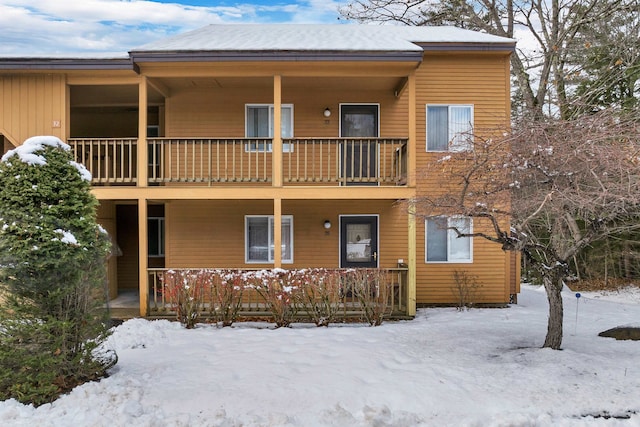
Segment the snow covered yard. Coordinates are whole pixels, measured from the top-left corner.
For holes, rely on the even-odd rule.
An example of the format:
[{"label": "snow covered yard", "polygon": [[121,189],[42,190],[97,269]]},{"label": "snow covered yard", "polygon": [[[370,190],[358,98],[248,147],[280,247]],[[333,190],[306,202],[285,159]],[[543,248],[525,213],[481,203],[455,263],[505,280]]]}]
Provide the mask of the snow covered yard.
[{"label": "snow covered yard", "polygon": [[335,325],[325,329],[299,324],[291,328],[275,329],[268,323],[235,324],[231,329],[204,325],[188,331],[175,322],[134,319],[118,327],[109,342],[121,358],[108,379],[83,385],[54,403],[34,409],[11,400],[0,403],[0,426],[469,426],[640,426],[640,342],[597,337],[598,332],[620,325],[640,326],[640,290],[632,287],[618,294],[584,293],[578,303],[573,293],[565,292],[565,336],[562,351],[540,349],[546,331],[547,305],[544,290],[524,285],[518,304],[505,309],[476,309],[461,313],[452,308],[421,309],[414,321],[388,322],[377,328],[360,325]]}]

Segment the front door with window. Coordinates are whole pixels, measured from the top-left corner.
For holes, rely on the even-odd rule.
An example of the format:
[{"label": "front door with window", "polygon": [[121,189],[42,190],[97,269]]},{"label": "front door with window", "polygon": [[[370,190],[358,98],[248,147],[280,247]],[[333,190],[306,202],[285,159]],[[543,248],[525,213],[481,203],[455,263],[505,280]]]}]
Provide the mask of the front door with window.
[{"label": "front door with window", "polygon": [[367,268],[376,268],[378,265],[378,216],[370,215],[372,216],[340,216],[340,251],[341,255],[340,268],[346,268],[360,267]]},{"label": "front door with window", "polygon": [[354,138],[354,141],[343,142],[341,146],[341,176],[345,185],[377,185],[376,175],[377,163],[377,143],[367,138],[378,138],[378,105],[372,104],[364,104],[360,105],[340,105],[340,138]]}]

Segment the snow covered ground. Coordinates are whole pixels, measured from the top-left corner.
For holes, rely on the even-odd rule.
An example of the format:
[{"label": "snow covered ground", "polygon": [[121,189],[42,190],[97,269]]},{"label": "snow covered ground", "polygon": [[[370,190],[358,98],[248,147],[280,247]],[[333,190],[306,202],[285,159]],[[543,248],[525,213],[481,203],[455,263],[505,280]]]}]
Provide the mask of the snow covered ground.
[{"label": "snow covered ground", "polygon": [[276,330],[268,323],[239,324],[222,330],[206,324],[187,331],[175,322],[134,319],[118,327],[108,344],[118,351],[120,360],[107,379],[81,386],[54,403],[35,408],[11,400],[0,403],[0,426],[13,426],[429,426],[640,426],[640,341],[620,341],[596,336],[601,331],[620,325],[640,326],[640,291],[633,287],[616,294],[584,293],[578,301],[570,290],[565,292],[565,335],[562,351],[540,349],[546,332],[547,306],[544,290],[524,285],[518,305],[503,309],[476,309],[461,313],[452,308],[420,309],[415,321],[388,322],[377,329],[361,325],[340,325],[323,328],[301,325]]}]

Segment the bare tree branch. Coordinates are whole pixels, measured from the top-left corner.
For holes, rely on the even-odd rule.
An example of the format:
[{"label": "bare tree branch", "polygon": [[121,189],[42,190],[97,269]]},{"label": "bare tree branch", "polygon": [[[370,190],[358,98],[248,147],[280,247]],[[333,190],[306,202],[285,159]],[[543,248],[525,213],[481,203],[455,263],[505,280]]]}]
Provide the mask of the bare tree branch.
[{"label": "bare tree branch", "polygon": [[[428,178],[439,193],[413,199],[417,215],[426,217],[462,215],[479,220],[472,233],[465,234],[463,230],[454,229],[459,237],[480,237],[502,245],[505,250],[520,250],[542,277],[549,296],[550,304],[562,304],[558,294],[569,271],[568,264],[578,254],[593,244],[623,232],[627,233],[640,229],[640,111],[624,113],[609,109],[571,121],[556,119],[522,121],[503,137],[491,139],[485,135],[502,135],[498,130],[474,130],[474,150],[449,154],[428,164],[424,169],[422,179]],[[561,346],[562,307],[552,306],[550,316],[551,327],[545,345],[554,348]]]}]

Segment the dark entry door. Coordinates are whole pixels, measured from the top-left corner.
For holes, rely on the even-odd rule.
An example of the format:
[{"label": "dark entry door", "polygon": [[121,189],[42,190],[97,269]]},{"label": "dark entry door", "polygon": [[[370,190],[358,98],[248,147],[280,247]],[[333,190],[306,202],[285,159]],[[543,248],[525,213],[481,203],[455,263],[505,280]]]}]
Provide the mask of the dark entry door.
[{"label": "dark entry door", "polygon": [[378,138],[378,105],[363,104],[361,105],[342,105],[340,113],[341,117],[340,136],[344,138],[354,138],[353,141],[344,142],[341,147],[341,176],[347,185],[377,185],[376,175],[377,163],[377,142],[369,138]]},{"label": "dark entry door", "polygon": [[370,268],[374,268],[378,266],[378,216],[344,216],[340,218],[340,238],[341,268],[350,268],[355,267]]}]

